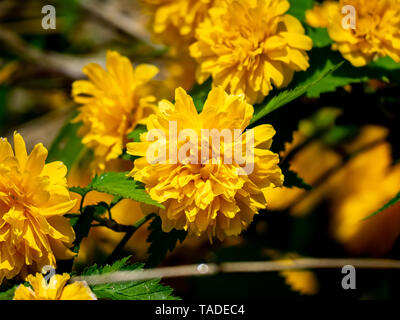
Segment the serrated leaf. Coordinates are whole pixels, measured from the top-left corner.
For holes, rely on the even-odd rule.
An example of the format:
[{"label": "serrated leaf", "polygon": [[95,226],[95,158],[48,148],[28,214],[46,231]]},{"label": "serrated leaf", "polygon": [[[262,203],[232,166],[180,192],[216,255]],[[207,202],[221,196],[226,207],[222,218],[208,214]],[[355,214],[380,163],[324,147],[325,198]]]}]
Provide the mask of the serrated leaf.
[{"label": "serrated leaf", "polygon": [[399,202],[400,202],[400,191],[395,197],[388,202],[382,207],[376,211],[374,213],[363,219],[364,220],[368,219],[376,215],[377,215],[382,212],[391,207]]},{"label": "serrated leaf", "polygon": [[151,244],[148,250],[149,256],[147,263],[150,267],[154,267],[158,265],[164,258],[168,252],[174,250],[175,247],[178,241],[183,242],[187,236],[187,232],[182,230],[173,230],[167,233],[162,231],[162,222],[160,217],[156,217],[151,223],[149,227],[150,234],[147,240]]},{"label": "serrated leaf", "polygon": [[71,187],[69,188],[70,192],[72,192],[78,194],[81,196],[85,196],[87,193],[91,191],[91,188],[87,187],[81,188],[83,187]]},{"label": "serrated leaf", "polygon": [[314,79],[302,85],[298,86],[293,89],[288,89],[271,98],[265,103],[262,104],[255,108],[255,113],[251,122],[253,123],[259,120],[270,113],[282,107],[303,95],[304,94],[311,89],[337,69],[341,67],[342,63],[339,63],[326,70],[321,74]]},{"label": "serrated leaf", "polygon": [[284,177],[284,187],[291,188],[295,187],[307,190],[311,190],[313,188],[308,184],[295,172],[289,169],[288,165],[284,165],[281,167]]},{"label": "serrated leaf", "polygon": [[[322,93],[331,92],[335,92],[338,87],[343,87],[349,84],[366,81],[368,78],[365,73],[365,71],[361,71],[360,68],[355,68],[347,61],[345,61],[339,52],[333,51],[328,47],[324,48],[315,48],[309,53],[310,59],[310,68],[305,72],[296,74],[296,77],[294,83],[298,85],[304,85],[314,81],[319,78],[324,74],[327,74],[322,79],[309,88],[307,90],[306,96],[310,98],[319,98]],[[327,72],[340,63],[343,65],[339,68],[335,68],[332,72]]]},{"label": "serrated leaf", "polygon": [[[179,298],[172,296],[173,289],[167,286],[160,284],[160,279],[152,279],[152,280],[111,283],[95,285],[90,285],[91,289],[98,299],[125,300],[178,300]],[[99,267],[95,265],[83,271],[82,276],[97,275],[105,274],[120,271],[127,271],[142,270],[144,265],[142,264],[129,264],[130,257],[125,257],[111,265],[107,265],[103,267]]]},{"label": "serrated leaf", "polygon": [[109,172],[96,177],[91,182],[88,187],[96,191],[109,194],[120,198],[129,199],[163,208],[165,207],[160,204],[149,196],[143,188],[141,184],[129,177],[126,172],[119,173],[113,172]]},{"label": "serrated leaf", "polygon": [[309,53],[310,59],[310,68],[305,72],[296,74],[295,80],[292,82],[298,85],[303,85],[313,81],[313,80],[332,68],[339,63],[344,61],[343,65],[341,68],[329,73],[320,81],[308,89],[306,95],[310,98],[319,98],[322,93],[334,92],[339,88],[350,84],[366,82],[370,79],[387,80],[400,82],[400,66],[389,58],[383,58],[371,63],[367,66],[359,68],[352,66],[350,62],[344,60],[340,53],[336,51],[332,51],[328,46],[324,48],[315,48]]}]

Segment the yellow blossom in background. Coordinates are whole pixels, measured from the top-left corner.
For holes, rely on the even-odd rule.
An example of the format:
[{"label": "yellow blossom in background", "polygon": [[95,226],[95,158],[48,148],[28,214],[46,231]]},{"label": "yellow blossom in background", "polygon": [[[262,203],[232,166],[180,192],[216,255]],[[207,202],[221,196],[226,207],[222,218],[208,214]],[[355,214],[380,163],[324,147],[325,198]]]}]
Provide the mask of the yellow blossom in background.
[{"label": "yellow blossom in background", "polygon": [[[317,294],[319,290],[319,286],[317,278],[314,272],[307,270],[284,270],[279,272],[280,276],[281,276],[285,279],[285,283],[293,290],[303,295],[312,295]],[[295,253],[289,253],[283,254],[277,250],[271,249],[264,249],[263,252],[266,256],[274,260],[278,260],[285,264],[291,265],[295,262],[293,261],[302,257]]]},{"label": "yellow blossom in background", "polygon": [[155,37],[164,43],[180,51],[185,50],[185,46],[193,42],[196,28],[205,18],[207,16],[210,9],[218,0],[141,0],[144,10],[150,17],[150,27]]},{"label": "yellow blossom in background", "polygon": [[127,141],[126,136],[139,124],[144,124],[148,116],[154,112],[156,98],[152,95],[150,81],[158,72],[158,68],[151,65],[139,65],[134,68],[128,58],[122,56],[118,53],[113,51],[107,51],[107,71],[100,66],[93,63],[86,66],[82,71],[88,76],[89,80],[74,81],[72,94],[76,103],[84,105],[79,108],[79,114],[74,121],[84,123],[79,133],[83,136],[82,143],[94,151],[94,160],[93,169],[96,174],[105,171],[110,163],[121,155]]},{"label": "yellow blossom in background", "polygon": [[363,220],[386,204],[390,200],[396,196],[400,189],[400,164],[391,167],[391,152],[390,145],[385,142],[364,152],[350,161],[337,175],[331,183],[336,187],[332,209],[334,216],[332,227],[333,233],[337,240],[344,244],[355,253],[365,253],[382,254],[390,250],[394,242],[400,234],[400,206],[394,206],[367,220]]},{"label": "yellow blossom in background", "polygon": [[[254,150],[254,171],[248,175],[239,175],[238,171],[241,167],[233,160],[231,165],[223,162],[224,152],[229,146],[229,142],[221,144],[219,164],[195,164],[181,160],[174,164],[168,158],[166,164],[150,164],[145,157],[149,147],[154,146],[151,142],[147,142],[147,133],[141,136],[141,142],[127,144],[128,154],[144,157],[136,160],[131,175],[135,180],[143,182],[147,191],[153,199],[164,205],[166,209],[160,209],[159,213],[164,231],[169,231],[174,228],[188,230],[199,237],[202,233],[207,233],[210,240],[215,236],[222,240],[227,236],[236,236],[246,229],[260,209],[266,208],[267,203],[262,190],[281,186],[283,182],[283,175],[278,165],[280,157],[269,150],[275,131],[270,125],[265,124],[252,129],[255,137]],[[202,148],[202,129],[230,130],[231,134],[235,128],[243,132],[250,123],[254,110],[241,96],[228,95],[220,86],[210,92],[202,112],[198,114],[191,97],[181,88],[176,89],[175,104],[165,100],[159,103],[160,112],[150,117],[147,125],[148,129],[158,129],[163,131],[168,141],[170,136],[169,127],[170,121],[176,121],[179,135],[182,130],[191,129],[197,131],[199,155]],[[231,141],[231,149],[234,143],[246,143],[246,132],[235,141]],[[185,142],[178,141],[178,150]]]},{"label": "yellow blossom in background", "polygon": [[212,77],[214,86],[221,86],[230,94],[245,94],[249,103],[259,103],[273,89],[273,85],[277,88],[283,88],[291,82],[295,71],[304,71],[309,67],[307,51],[312,49],[312,40],[305,35],[305,31],[300,22],[293,16],[286,14],[290,6],[287,0],[262,0],[242,1],[230,0],[223,6],[210,9],[210,17],[200,24],[196,32],[196,42],[190,46],[190,54],[198,61],[197,80],[202,84],[208,77]]},{"label": "yellow blossom in background", "polygon": [[163,67],[164,68],[160,67],[160,81],[156,81],[155,86],[155,94],[157,98],[162,99],[172,100],[174,97],[174,93],[176,88],[181,87],[188,92],[192,89],[196,82],[195,71],[196,73],[196,61],[187,54],[181,54],[177,56],[170,57],[163,59]]},{"label": "yellow blossom in background", "polygon": [[14,61],[8,63],[0,69],[0,85],[7,81],[13,74],[14,72],[18,70],[19,64],[18,62]]},{"label": "yellow blossom in background", "polygon": [[13,300],[97,300],[97,298],[86,283],[87,282],[78,281],[68,285],[67,284],[70,278],[70,274],[64,273],[63,275],[57,274],[53,276],[49,279],[49,283],[45,280],[42,274],[38,273],[35,275],[30,275],[25,279],[30,283],[30,287],[28,287],[21,285],[16,289]]},{"label": "yellow blossom in background", "polygon": [[292,290],[298,292],[303,295],[315,295],[318,291],[318,283],[315,275],[313,272],[305,270],[286,270],[280,272],[280,275],[284,277],[287,285],[291,287]]},{"label": "yellow blossom in background", "polygon": [[312,9],[306,11],[306,23],[312,27],[317,28],[324,28],[328,27],[330,21],[337,11],[339,6],[338,1],[325,1],[321,4],[316,3]]},{"label": "yellow blossom in background", "polygon": [[[400,1],[394,0],[381,0],[377,1],[363,0],[341,0],[334,16],[328,26],[328,31],[331,38],[335,43],[332,48],[340,51],[344,58],[350,61],[354,66],[359,67],[364,66],[376,58],[387,56],[391,57],[395,62],[400,62]],[[356,24],[355,29],[347,29],[343,28],[342,23],[344,16],[341,11],[341,8],[349,4],[355,8],[356,16]]]},{"label": "yellow blossom in background", "polygon": [[[341,146],[348,154],[365,149],[347,163],[343,163],[342,157],[333,150],[319,141],[312,142],[295,155],[291,162],[290,168],[312,186],[329,171],[334,170],[321,184],[309,191],[297,188],[280,188],[265,191],[265,195],[269,200],[269,207],[273,210],[284,210],[289,209],[292,215],[301,216],[308,214],[321,203],[326,200],[329,205],[331,214],[331,229],[333,237],[350,251],[357,254],[366,254],[381,255],[389,251],[400,234],[400,206],[396,205],[385,210],[377,215],[366,220],[364,219],[373,213],[395,196],[400,188],[400,164],[392,166],[390,144],[385,141],[388,132],[386,128],[375,126],[364,126],[358,136],[352,141]],[[287,144],[285,152],[302,143],[305,138],[300,132],[295,132],[293,144]]]},{"label": "yellow blossom in background", "polygon": [[56,266],[56,259],[71,259],[75,254],[69,250],[75,238],[75,234],[68,220],[63,216],[73,208],[75,203],[70,197],[65,177],[68,169],[60,162],[45,163],[48,153],[41,143],[36,145],[30,155],[27,154],[24,139],[18,134],[14,134],[14,150],[6,139],[0,138],[0,284],[4,278],[11,279],[19,275],[25,277],[27,273],[40,270],[46,265]]}]

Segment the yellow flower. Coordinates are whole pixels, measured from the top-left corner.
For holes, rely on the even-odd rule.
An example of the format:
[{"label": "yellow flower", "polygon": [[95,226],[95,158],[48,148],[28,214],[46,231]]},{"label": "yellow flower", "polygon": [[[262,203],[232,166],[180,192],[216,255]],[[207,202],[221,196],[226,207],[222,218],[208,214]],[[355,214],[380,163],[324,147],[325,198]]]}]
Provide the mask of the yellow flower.
[{"label": "yellow flower", "polygon": [[181,54],[177,56],[172,56],[168,58],[164,59],[163,67],[160,67],[160,81],[156,85],[157,90],[156,93],[157,98],[162,99],[172,100],[174,97],[174,93],[176,88],[181,87],[187,92],[191,90],[196,83],[196,79],[195,75],[196,71],[196,63],[194,59],[187,54]]},{"label": "yellow flower", "polygon": [[[302,216],[311,212],[320,204],[324,202],[329,204],[332,217],[331,229],[333,237],[353,253],[380,255],[389,252],[395,241],[400,235],[400,205],[392,206],[379,214],[366,220],[362,220],[373,213],[395,196],[400,188],[400,164],[392,165],[390,145],[385,139],[389,131],[383,127],[373,126],[364,126],[354,141],[340,146],[349,154],[365,149],[347,163],[344,163],[342,157],[331,148],[318,141],[312,142],[296,154],[292,160],[290,168],[312,186],[333,169],[334,174],[330,174],[330,178],[325,178],[323,183],[309,191],[297,188],[279,188],[265,191],[265,197],[269,199],[269,207],[273,210],[284,210],[290,208],[291,215]],[[294,136],[293,144],[286,146],[286,152],[300,144],[307,138],[297,131]]]},{"label": "yellow flower", "polygon": [[291,81],[295,71],[305,71],[309,66],[306,50],[312,49],[312,40],[304,34],[304,29],[299,21],[292,16],[284,13],[290,8],[289,2],[285,0],[250,0],[244,1],[228,0],[226,5],[210,9],[209,17],[198,28],[196,34],[197,41],[190,46],[190,53],[199,63],[197,79],[201,84],[210,76],[212,76],[214,86],[220,85],[228,92],[232,94],[245,94],[249,103],[256,103],[261,102],[273,88],[272,84],[278,88],[286,87]]},{"label": "yellow flower", "polygon": [[209,10],[218,0],[140,0],[143,4],[145,12],[149,13],[150,19],[150,25],[153,32],[157,39],[168,45],[181,50],[184,45],[193,42],[195,30],[199,24],[203,21],[208,14]]},{"label": "yellow flower", "polygon": [[332,182],[336,187],[335,201],[332,206],[332,210],[335,214],[333,219],[332,230],[336,239],[355,253],[365,253],[382,254],[390,250],[394,242],[400,234],[399,228],[400,222],[400,205],[394,206],[377,215],[366,220],[362,220],[372,214],[395,196],[400,189],[400,165],[391,166],[391,152],[389,143],[384,142],[362,153],[349,162],[338,174]]},{"label": "yellow flower", "polygon": [[[313,295],[317,293],[319,289],[318,281],[316,276],[314,272],[307,270],[284,270],[279,272],[280,276],[282,276],[285,280],[285,282],[292,290],[304,295]],[[283,254],[278,251],[270,249],[263,250],[268,257],[274,260],[280,260],[283,264],[290,265],[294,264],[294,260],[301,258],[298,254],[294,253]]]},{"label": "yellow flower", "polygon": [[36,145],[28,157],[24,140],[19,134],[14,134],[14,152],[9,142],[5,139],[0,138],[0,284],[4,278],[10,279],[18,275],[25,277],[28,272],[41,270],[46,265],[56,266],[56,259],[69,259],[75,256],[69,249],[75,238],[75,234],[69,222],[63,215],[75,206],[75,201],[71,200],[68,190],[65,177],[68,169],[60,162],[45,163],[47,156],[47,150],[40,144]]},{"label": "yellow flower", "polygon": [[[210,240],[215,236],[222,240],[226,236],[235,236],[248,227],[258,210],[266,208],[266,201],[263,195],[263,190],[283,185],[283,174],[278,166],[279,156],[269,150],[275,132],[271,125],[264,124],[242,134],[231,141],[224,139],[220,146],[220,155],[212,158],[216,162],[202,161],[198,164],[194,161],[187,161],[197,153],[192,151],[189,157],[173,162],[169,156],[165,163],[150,164],[145,156],[134,161],[135,166],[131,173],[135,180],[143,182],[147,191],[153,199],[163,204],[166,209],[160,209],[159,214],[162,220],[164,230],[169,231],[174,228],[187,230],[196,235],[207,233]],[[157,129],[165,133],[168,140],[176,133],[170,132],[169,125],[175,121],[177,125],[177,137],[188,129],[196,130],[197,140],[191,142],[198,147],[198,156],[208,148],[204,146],[203,129],[225,131],[231,133],[236,130],[242,133],[249,124],[254,112],[253,107],[247,103],[242,96],[229,95],[219,86],[210,92],[202,113],[198,114],[191,97],[181,88],[176,89],[175,105],[164,100],[159,103],[160,114],[150,116],[147,126],[148,130]],[[241,167],[237,161],[224,161],[230,154],[225,150],[232,149],[234,144],[244,144],[254,132],[254,160],[245,157],[245,165],[254,165],[254,169],[250,174],[239,175]],[[140,143],[130,143],[127,147],[129,155],[146,156],[147,152],[158,145],[161,141],[147,142],[148,134],[142,134]],[[176,143],[180,151],[184,142],[180,140]],[[173,147],[169,144],[167,155]]]},{"label": "yellow flower", "polygon": [[122,56],[116,52],[111,51],[107,52],[107,66],[108,72],[98,65],[93,63],[86,66],[82,71],[89,77],[89,81],[85,80],[74,81],[72,93],[76,103],[84,105],[79,108],[79,114],[74,121],[83,123],[80,133],[83,137],[82,143],[94,150],[94,172],[99,173],[105,171],[113,160],[117,159],[121,155],[127,139],[126,135],[130,132],[139,124],[144,124],[148,116],[154,112],[156,98],[151,95],[152,87],[149,82],[158,72],[158,68],[151,65],[139,65],[134,69],[128,58]]},{"label": "yellow flower", "polygon": [[305,270],[286,270],[280,272],[280,275],[284,277],[287,285],[291,287],[292,290],[304,295],[315,295],[318,291],[318,283],[315,275],[313,272]]},{"label": "yellow flower", "polygon": [[[364,66],[377,57],[390,56],[395,62],[400,62],[400,1],[396,0],[381,0],[377,1],[363,0],[341,0],[334,16],[328,27],[328,31],[331,38],[335,43],[333,48],[339,50],[345,59],[349,60],[354,66],[359,67]],[[342,25],[342,21],[345,16],[341,12],[341,8],[349,4],[355,8],[356,16],[356,29],[345,29]]]},{"label": "yellow flower", "polygon": [[312,10],[306,10],[306,23],[311,26],[315,28],[325,28],[328,26],[329,22],[338,9],[339,5],[338,1],[325,1],[321,4],[315,4]]},{"label": "yellow flower", "polygon": [[0,84],[2,84],[8,80],[18,68],[19,67],[19,63],[15,61],[14,61],[5,65],[5,66],[0,69]]},{"label": "yellow flower", "polygon": [[32,288],[21,285],[16,289],[13,300],[98,300],[85,282],[79,281],[73,283],[69,285],[66,285],[70,278],[69,274],[65,273],[63,275],[57,274],[53,276],[49,279],[49,283],[45,280],[42,274],[37,273],[36,276],[30,275],[26,278]]}]

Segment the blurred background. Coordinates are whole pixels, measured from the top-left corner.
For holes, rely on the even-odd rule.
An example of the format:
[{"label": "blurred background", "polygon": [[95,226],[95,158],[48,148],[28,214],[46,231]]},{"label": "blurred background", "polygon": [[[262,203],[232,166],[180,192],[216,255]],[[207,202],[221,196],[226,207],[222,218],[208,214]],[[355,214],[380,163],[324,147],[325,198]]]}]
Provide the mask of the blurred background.
[{"label": "blurred background", "polygon": [[[309,190],[294,187],[273,190],[268,196],[271,209],[257,216],[250,228],[241,237],[211,244],[207,239],[188,238],[173,251],[160,265],[173,265],[206,262],[274,260],[290,257],[318,257],[322,258],[375,257],[400,259],[400,202],[368,219],[364,219],[377,211],[400,191],[400,138],[399,83],[371,80],[338,88],[335,92],[323,94],[320,98],[302,98],[268,116],[266,122],[274,125],[278,132],[272,150],[281,154],[282,164],[300,176]],[[71,85],[74,80],[85,78],[81,69],[91,61],[105,66],[106,50],[113,49],[128,57],[135,63],[152,63],[160,67],[159,84],[159,98],[171,98],[175,87],[182,86],[189,90],[195,83],[194,76],[195,64],[190,59],[173,55],[163,45],[154,43],[146,27],[147,19],[136,0],[65,0],[51,1],[29,0],[0,0],[0,136],[9,138],[16,129],[25,137],[29,149],[40,142],[50,149],[49,160],[63,160],[69,168],[69,185],[86,185],[91,179],[85,171],[85,158],[76,160],[75,156],[82,147],[74,125],[68,124],[77,107],[71,98]],[[379,299],[400,298],[400,279],[397,271],[357,270],[357,289],[344,291],[341,286],[342,275],[339,270],[303,270],[286,272],[243,275],[221,275],[213,277],[167,280],[180,297],[192,299],[225,299],[302,298],[329,297],[359,299]],[[123,236],[102,228],[94,228],[83,245],[76,268],[104,261]],[[136,222],[143,215],[137,204],[124,200],[114,210],[113,215],[118,222],[127,224]],[[135,261],[146,261],[148,231],[144,227],[129,242],[127,249]],[[42,7],[49,4],[56,8],[56,29],[42,29]],[[89,202],[104,201],[104,195],[91,193]],[[313,54],[321,60],[328,48],[317,48]]]}]

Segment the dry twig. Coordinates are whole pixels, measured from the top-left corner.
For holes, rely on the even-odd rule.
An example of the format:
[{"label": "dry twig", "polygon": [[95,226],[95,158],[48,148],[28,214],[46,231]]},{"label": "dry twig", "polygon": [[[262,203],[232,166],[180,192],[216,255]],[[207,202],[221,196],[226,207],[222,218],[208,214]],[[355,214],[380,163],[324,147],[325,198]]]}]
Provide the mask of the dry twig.
[{"label": "dry twig", "polygon": [[119,282],[146,280],[157,278],[170,278],[194,276],[206,276],[215,275],[221,273],[241,273],[264,272],[273,272],[287,270],[324,269],[341,268],[346,265],[351,265],[356,268],[371,269],[400,269],[400,261],[385,259],[328,259],[306,258],[301,259],[258,262],[231,262],[219,264],[210,264],[190,265],[171,267],[167,267],[135,271],[123,271],[107,274],[72,278],[72,281],[85,281],[91,285]]}]

